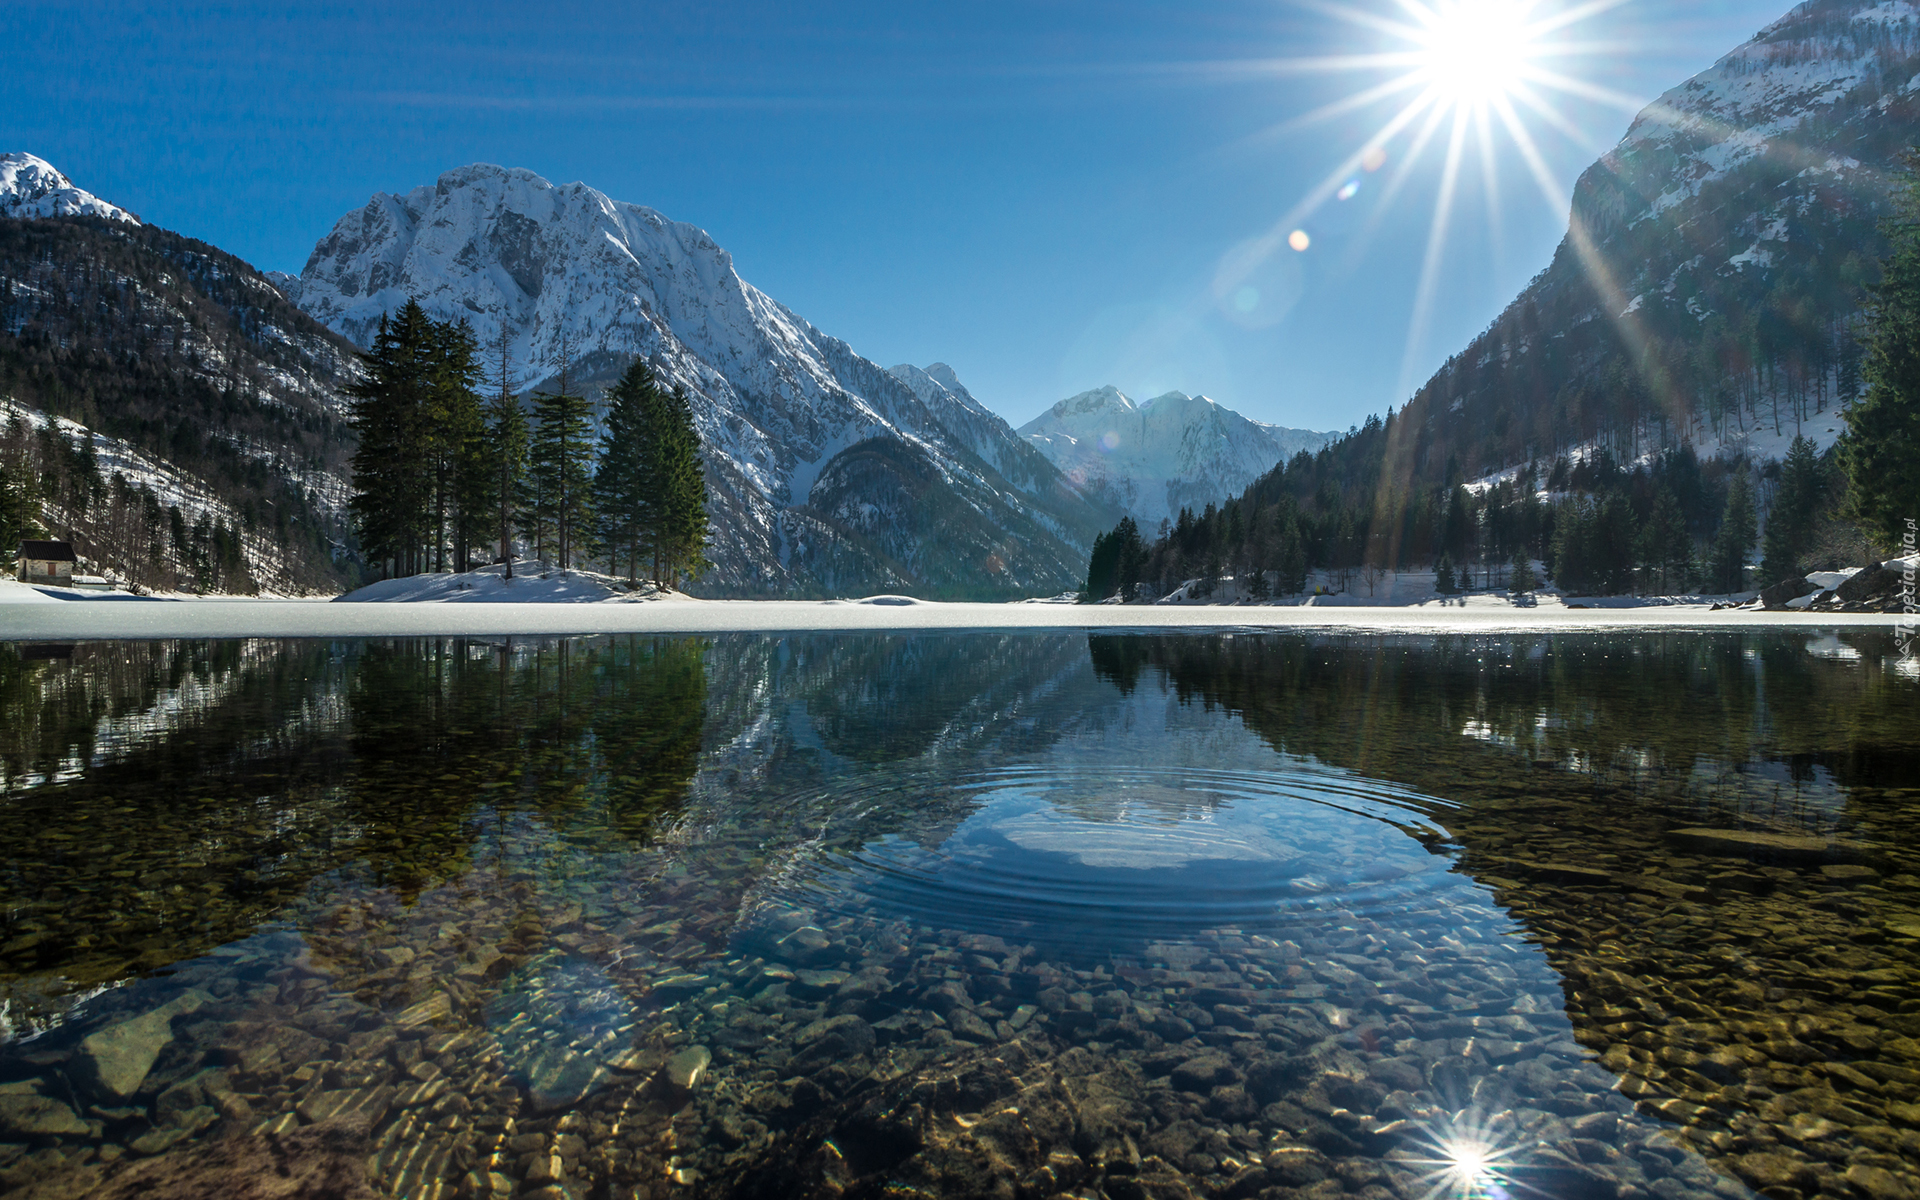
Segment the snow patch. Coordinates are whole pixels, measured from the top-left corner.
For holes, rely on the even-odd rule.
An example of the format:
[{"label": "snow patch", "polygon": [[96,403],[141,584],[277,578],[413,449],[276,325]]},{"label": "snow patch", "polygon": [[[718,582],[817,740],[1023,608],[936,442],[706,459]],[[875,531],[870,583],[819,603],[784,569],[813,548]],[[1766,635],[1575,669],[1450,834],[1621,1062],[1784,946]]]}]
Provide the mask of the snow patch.
[{"label": "snow patch", "polygon": [[514,562],[512,579],[506,578],[503,566],[496,565],[464,573],[432,573],[385,580],[336,597],[335,602],[360,603],[462,603],[557,604],[630,603],[690,599],[684,595],[649,583],[630,584],[616,577],[585,571],[552,569],[538,559]]}]

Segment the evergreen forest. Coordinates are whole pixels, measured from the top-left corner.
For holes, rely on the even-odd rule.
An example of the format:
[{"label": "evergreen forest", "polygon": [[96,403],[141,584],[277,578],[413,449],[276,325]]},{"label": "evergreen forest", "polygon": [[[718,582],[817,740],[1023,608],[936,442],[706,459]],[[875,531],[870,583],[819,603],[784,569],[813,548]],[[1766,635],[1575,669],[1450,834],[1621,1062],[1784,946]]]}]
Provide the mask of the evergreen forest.
[{"label": "evergreen forest", "polygon": [[636,359],[598,405],[569,388],[569,372],[563,363],[553,390],[515,396],[508,348],[504,340],[494,347],[490,372],[467,323],[435,320],[411,300],[381,324],[364,358],[365,378],[347,391],[358,444],[353,457],[354,492],[348,502],[365,560],[392,576],[465,569],[500,561],[511,578],[515,554],[524,549],[549,569],[595,568],[672,587],[697,576],[706,567],[707,495],[698,434],[686,392],[661,385],[648,361]]}]

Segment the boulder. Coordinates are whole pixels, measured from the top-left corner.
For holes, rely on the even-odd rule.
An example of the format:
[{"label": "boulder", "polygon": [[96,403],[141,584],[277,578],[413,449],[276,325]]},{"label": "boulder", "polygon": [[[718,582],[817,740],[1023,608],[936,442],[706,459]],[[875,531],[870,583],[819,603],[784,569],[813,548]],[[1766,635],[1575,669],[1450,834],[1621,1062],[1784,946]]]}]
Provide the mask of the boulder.
[{"label": "boulder", "polygon": [[77,1085],[109,1103],[116,1103],[135,1093],[146,1078],[159,1054],[172,1040],[171,1022],[177,1016],[198,1010],[207,999],[201,992],[190,991],[142,1015],[98,1029],[81,1042],[73,1058],[72,1077]]},{"label": "boulder", "polygon": [[1217,1052],[1204,1052],[1180,1064],[1172,1073],[1172,1081],[1175,1087],[1191,1092],[1206,1093],[1216,1086],[1239,1082],[1241,1077],[1227,1056]]},{"label": "boulder", "polygon": [[[679,1050],[669,1058],[664,1066],[666,1081],[677,1090],[690,1091],[696,1087],[712,1062],[712,1055],[706,1046],[694,1045]],[[873,1036],[869,1031],[868,1040],[870,1045]]]},{"label": "boulder", "polygon": [[1903,580],[1902,575],[1879,564],[1872,564],[1841,583],[1835,590],[1836,598],[1844,603],[1853,603],[1892,594],[1900,590]]},{"label": "boulder", "polygon": [[1820,590],[1815,584],[1801,576],[1791,579],[1783,580],[1761,590],[1759,597],[1763,608],[1770,610],[1782,610],[1786,608],[1789,601],[1812,594]]}]

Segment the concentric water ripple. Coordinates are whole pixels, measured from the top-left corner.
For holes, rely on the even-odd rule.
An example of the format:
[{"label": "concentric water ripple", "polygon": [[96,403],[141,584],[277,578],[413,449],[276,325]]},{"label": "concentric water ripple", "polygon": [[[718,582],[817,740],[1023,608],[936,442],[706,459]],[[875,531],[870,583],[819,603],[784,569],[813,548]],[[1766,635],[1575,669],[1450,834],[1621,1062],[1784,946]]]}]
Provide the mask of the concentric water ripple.
[{"label": "concentric water ripple", "polygon": [[[1368,916],[1444,907],[1469,882],[1448,873],[1448,860],[1429,848],[1445,840],[1429,816],[1446,802],[1309,764],[1282,772],[1119,769],[1050,765],[974,774],[940,781],[941,804],[971,810],[939,844],[889,834],[848,850],[823,852],[762,897],[776,908],[787,906],[980,933],[1096,955],[1140,955],[1146,947],[1185,943],[1201,932],[1228,928],[1283,937],[1292,925],[1322,923],[1334,914]],[[840,799],[851,805],[875,802],[868,787]]]}]

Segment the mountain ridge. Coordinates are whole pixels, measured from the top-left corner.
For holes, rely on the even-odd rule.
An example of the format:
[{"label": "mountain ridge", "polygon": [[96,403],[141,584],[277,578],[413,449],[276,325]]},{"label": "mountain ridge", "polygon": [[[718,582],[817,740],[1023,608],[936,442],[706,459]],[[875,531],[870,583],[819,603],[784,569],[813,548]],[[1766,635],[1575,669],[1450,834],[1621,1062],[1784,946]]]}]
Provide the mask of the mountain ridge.
[{"label": "mountain ridge", "polygon": [[[646,357],[666,383],[687,388],[706,450],[714,503],[713,586],[728,594],[825,594],[917,588],[958,596],[1058,591],[1078,577],[1081,554],[1107,516],[953,380],[903,381],[759,291],[738,274],[731,256],[704,231],[576,183],[555,185],[529,171],[471,163],[403,194],[378,194],[321,238],[290,294],[307,313],[346,337],[364,343],[383,313],[413,297],[434,317],[468,319],[484,346],[505,329],[523,386],[545,385],[569,359],[576,384],[604,385],[634,357]],[[906,523],[889,527],[868,519],[869,507]],[[899,442],[900,452],[874,456],[874,442]]]}]

